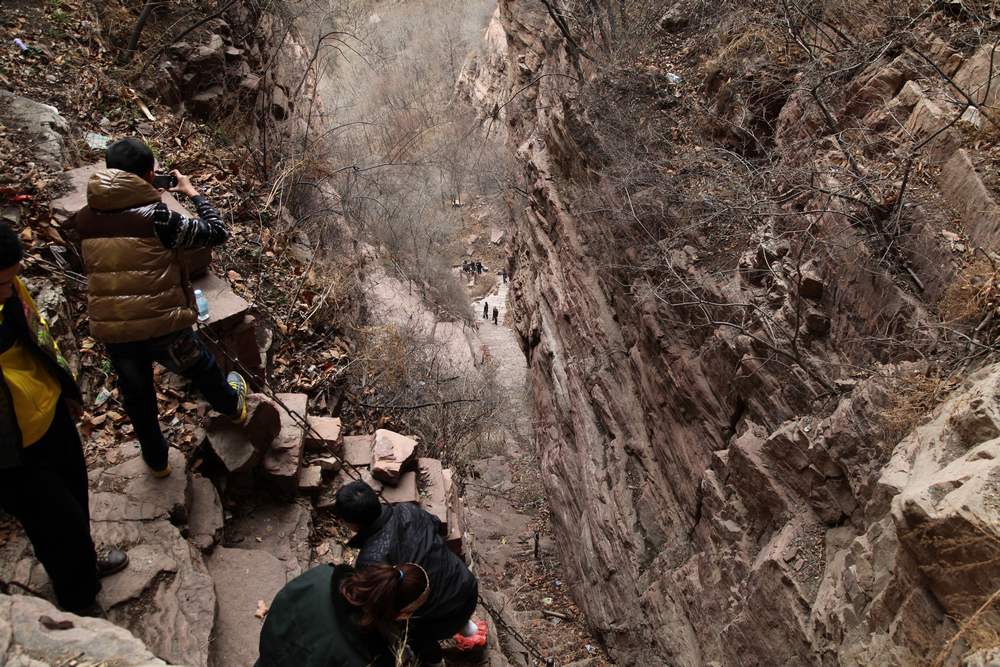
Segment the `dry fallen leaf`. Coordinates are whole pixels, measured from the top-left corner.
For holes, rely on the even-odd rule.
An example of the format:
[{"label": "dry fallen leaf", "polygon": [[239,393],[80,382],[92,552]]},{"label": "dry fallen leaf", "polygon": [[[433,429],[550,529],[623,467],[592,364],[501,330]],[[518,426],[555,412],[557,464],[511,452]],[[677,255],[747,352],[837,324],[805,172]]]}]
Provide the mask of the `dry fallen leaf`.
[{"label": "dry fallen leaf", "polygon": [[330,548],[328,543],[323,542],[316,548],[316,552],[317,556],[324,556],[329,552]]},{"label": "dry fallen leaf", "polygon": [[264,619],[268,612],[269,608],[267,604],[262,600],[259,600],[257,604],[257,609],[255,613],[255,617],[259,619]]}]

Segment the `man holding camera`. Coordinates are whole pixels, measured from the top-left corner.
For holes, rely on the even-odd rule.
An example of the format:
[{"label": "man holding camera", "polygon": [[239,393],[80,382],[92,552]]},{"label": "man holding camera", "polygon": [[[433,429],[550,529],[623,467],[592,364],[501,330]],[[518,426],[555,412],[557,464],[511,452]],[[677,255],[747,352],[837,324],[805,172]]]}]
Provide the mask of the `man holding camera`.
[{"label": "man holding camera", "polygon": [[[92,337],[104,343],[116,372],[123,405],[134,426],[144,460],[156,478],[169,476],[168,447],[160,428],[152,368],[154,361],[191,380],[216,411],[230,416],[237,424],[245,421],[247,383],[241,375],[234,372],[224,376],[215,359],[192,328],[197,319],[197,309],[188,276],[178,250],[218,246],[226,241],[229,233],[215,208],[194,188],[187,177],[175,170],[167,177],[154,174],[155,158],[149,147],[139,139],[127,138],[108,146],[105,169],[95,173],[87,184],[87,205],[75,215],[88,279],[88,306]],[[167,208],[156,186],[170,186],[168,190],[189,196],[199,215],[191,219]]]}]

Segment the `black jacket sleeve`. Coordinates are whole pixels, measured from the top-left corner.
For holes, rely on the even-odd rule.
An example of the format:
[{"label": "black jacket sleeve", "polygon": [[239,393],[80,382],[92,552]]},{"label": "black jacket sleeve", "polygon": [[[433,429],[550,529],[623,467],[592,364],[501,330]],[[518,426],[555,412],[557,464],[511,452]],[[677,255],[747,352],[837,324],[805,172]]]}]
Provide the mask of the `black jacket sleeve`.
[{"label": "black jacket sleeve", "polygon": [[171,210],[162,202],[156,205],[153,216],[154,223],[157,235],[165,247],[174,249],[213,247],[222,244],[228,239],[229,233],[219,213],[204,196],[199,196],[191,198],[198,212],[198,217],[190,218]]}]

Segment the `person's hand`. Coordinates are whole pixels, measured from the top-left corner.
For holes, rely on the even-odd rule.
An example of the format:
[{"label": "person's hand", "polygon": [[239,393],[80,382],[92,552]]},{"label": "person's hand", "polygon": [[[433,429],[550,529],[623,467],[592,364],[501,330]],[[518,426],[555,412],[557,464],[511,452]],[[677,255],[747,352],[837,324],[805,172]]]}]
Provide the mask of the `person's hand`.
[{"label": "person's hand", "polygon": [[180,173],[178,170],[174,169],[170,173],[177,178],[177,185],[169,190],[172,192],[177,192],[185,195],[189,197],[194,197],[200,194],[197,189],[195,189],[188,177]]},{"label": "person's hand", "polygon": [[84,411],[82,405],[78,402],[69,398],[64,398],[65,405],[72,419],[77,422],[82,418]]}]

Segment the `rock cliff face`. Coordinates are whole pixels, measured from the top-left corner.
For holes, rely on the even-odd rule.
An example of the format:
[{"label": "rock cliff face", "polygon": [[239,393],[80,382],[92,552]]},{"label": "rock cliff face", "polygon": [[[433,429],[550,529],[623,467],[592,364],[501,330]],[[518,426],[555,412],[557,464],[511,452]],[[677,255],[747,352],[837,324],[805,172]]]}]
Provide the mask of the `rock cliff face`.
[{"label": "rock cliff face", "polygon": [[[587,60],[576,66],[557,28],[538,3],[500,0],[490,41],[503,47],[468,67],[466,89],[485,114],[503,122],[525,165],[529,197],[513,242],[512,306],[529,363],[539,452],[563,562],[572,573],[575,597],[613,656],[623,664],[746,665],[987,664],[1000,627],[995,594],[1000,576],[1000,367],[982,355],[943,382],[934,380],[954,340],[939,313],[972,262],[972,247],[995,251],[995,201],[975,156],[975,130],[953,122],[954,109],[936,104],[946,84],[926,77],[917,50],[968,90],[988,90],[990,47],[958,53],[929,31],[917,34],[915,49],[888,49],[851,70],[828,98],[791,84],[763,110],[767,122],[755,126],[751,93],[735,84],[733,44],[708,27],[689,26],[669,40],[679,62],[697,41],[713,43],[717,52],[690,59],[680,78],[691,84],[666,98],[694,97],[709,128],[677,141],[659,173],[669,187],[691,185],[678,176],[709,152],[749,155],[740,183],[749,186],[761,153],[784,174],[810,172],[808,188],[788,175],[761,184],[774,206],[725,237],[689,220],[712,218],[710,186],[679,202],[657,200],[658,190],[626,193],[633,219],[641,226],[649,210],[666,209],[650,243],[631,242],[627,226],[596,213],[582,191],[602,186],[596,172],[608,169],[606,120],[590,107],[587,91],[602,75]],[[889,176],[886,189],[862,184],[858,172],[876,173],[880,157],[918,145],[926,173],[898,198],[903,170]],[[839,127],[859,128],[874,140],[846,157]],[[660,38],[687,21],[667,2]],[[746,149],[747,136],[759,142],[763,124],[769,133],[759,149]],[[934,401],[914,389],[937,382]],[[637,135],[650,120],[635,116]]]}]

